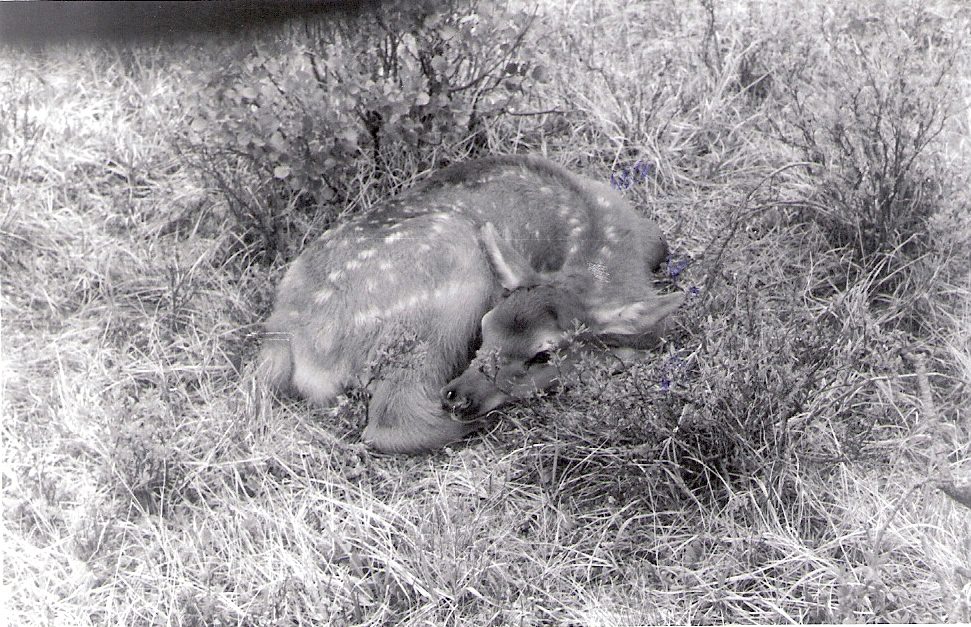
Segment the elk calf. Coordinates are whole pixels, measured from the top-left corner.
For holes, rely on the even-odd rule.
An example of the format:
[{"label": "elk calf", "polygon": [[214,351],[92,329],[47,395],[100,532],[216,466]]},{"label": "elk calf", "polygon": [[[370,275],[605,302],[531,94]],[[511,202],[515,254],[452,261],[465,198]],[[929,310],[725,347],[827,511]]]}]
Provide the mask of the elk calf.
[{"label": "elk calf", "polygon": [[[457,440],[480,426],[486,414],[505,402],[553,384],[558,370],[548,361],[549,352],[565,346],[567,332],[579,321],[587,330],[586,336],[614,346],[644,347],[656,339],[660,322],[681,304],[681,295],[657,296],[649,286],[649,272],[663,261],[668,250],[655,223],[636,213],[608,186],[581,178],[546,160],[534,157],[492,157],[451,166],[368,213],[326,232],[293,262],[279,287],[275,310],[266,323],[267,335],[261,358],[264,375],[278,389],[291,388],[316,403],[327,404],[371,364],[387,357],[369,384],[370,400],[364,440],[382,452],[421,452]],[[481,348],[468,366],[481,334]]]}]

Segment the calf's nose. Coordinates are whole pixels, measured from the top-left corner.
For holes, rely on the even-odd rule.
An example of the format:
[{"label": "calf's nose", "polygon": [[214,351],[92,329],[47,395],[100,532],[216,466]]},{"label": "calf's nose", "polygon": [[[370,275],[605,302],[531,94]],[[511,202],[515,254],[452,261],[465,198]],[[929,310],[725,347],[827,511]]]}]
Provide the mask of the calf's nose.
[{"label": "calf's nose", "polygon": [[452,413],[464,413],[471,406],[471,399],[460,391],[455,383],[456,382],[452,382],[442,388],[441,393],[442,407],[446,410]]}]

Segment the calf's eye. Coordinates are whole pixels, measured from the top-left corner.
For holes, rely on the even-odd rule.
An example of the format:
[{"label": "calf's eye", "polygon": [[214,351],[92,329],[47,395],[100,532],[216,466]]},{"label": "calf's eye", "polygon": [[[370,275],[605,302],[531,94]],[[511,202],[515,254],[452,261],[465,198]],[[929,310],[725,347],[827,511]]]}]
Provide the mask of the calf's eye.
[{"label": "calf's eye", "polygon": [[542,351],[538,353],[527,361],[526,364],[527,366],[540,365],[547,364],[550,360],[552,356],[551,351]]}]

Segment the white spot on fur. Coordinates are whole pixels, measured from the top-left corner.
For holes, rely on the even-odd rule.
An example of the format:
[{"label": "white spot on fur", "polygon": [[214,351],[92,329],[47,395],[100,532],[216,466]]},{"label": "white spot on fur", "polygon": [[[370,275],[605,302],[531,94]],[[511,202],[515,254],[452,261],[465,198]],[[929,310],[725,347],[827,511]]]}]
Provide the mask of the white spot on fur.
[{"label": "white spot on fur", "polygon": [[392,269],[394,264],[387,260],[383,260],[378,263],[379,270],[384,271],[388,271]]},{"label": "white spot on fur", "polygon": [[364,326],[370,323],[381,319],[382,311],[375,307],[371,306],[366,309],[354,313],[352,320],[354,325],[359,326]]},{"label": "white spot on fur", "polygon": [[389,244],[402,239],[406,236],[404,232],[395,232],[385,237],[384,241]]},{"label": "white spot on fur", "polygon": [[372,249],[366,249],[359,252],[357,256],[359,260],[365,260],[373,256],[376,250]]},{"label": "white spot on fur", "polygon": [[321,288],[315,295],[315,302],[318,304],[323,304],[327,302],[333,295],[334,291],[328,288]]},{"label": "white spot on fur", "polygon": [[604,197],[601,196],[597,197],[597,203],[602,207],[608,207],[609,205],[609,201]]},{"label": "white spot on fur", "polygon": [[454,302],[457,300],[464,300],[468,293],[468,287],[464,284],[447,284],[437,288],[432,292],[431,296],[433,300],[446,304]]},{"label": "white spot on fur", "polygon": [[580,220],[576,217],[570,217],[567,221],[567,223],[574,226],[580,224]]},{"label": "white spot on fur", "polygon": [[426,243],[422,243],[418,248],[418,252],[424,253],[428,252],[432,249],[430,245]]},{"label": "white spot on fur", "polygon": [[429,299],[429,293],[426,291],[420,291],[413,294],[406,299],[403,304],[406,309],[412,309]]},{"label": "white spot on fur", "polygon": [[553,189],[547,186],[543,186],[539,188],[539,192],[543,194],[553,194]]},{"label": "white spot on fur", "polygon": [[361,262],[356,260],[353,260],[346,262],[345,267],[348,271],[352,271],[357,269],[361,267]]},{"label": "white spot on fur", "polygon": [[327,279],[332,282],[336,282],[343,277],[343,272],[340,270],[334,270],[329,273]]}]

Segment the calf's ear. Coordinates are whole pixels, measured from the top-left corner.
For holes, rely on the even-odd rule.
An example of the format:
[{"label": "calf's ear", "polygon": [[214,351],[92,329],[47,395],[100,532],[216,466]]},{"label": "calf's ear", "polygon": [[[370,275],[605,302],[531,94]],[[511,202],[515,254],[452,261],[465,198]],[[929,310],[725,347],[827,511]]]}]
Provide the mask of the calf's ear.
[{"label": "calf's ear", "polygon": [[625,336],[635,336],[649,334],[659,335],[663,328],[663,322],[683,304],[685,297],[682,293],[655,296],[646,300],[620,305],[604,305],[591,307],[591,329],[594,333]]},{"label": "calf's ear", "polygon": [[506,241],[500,237],[493,224],[489,222],[482,227],[480,234],[486,252],[503,288],[511,291],[521,287],[529,287],[540,283],[540,277],[523,257]]}]

